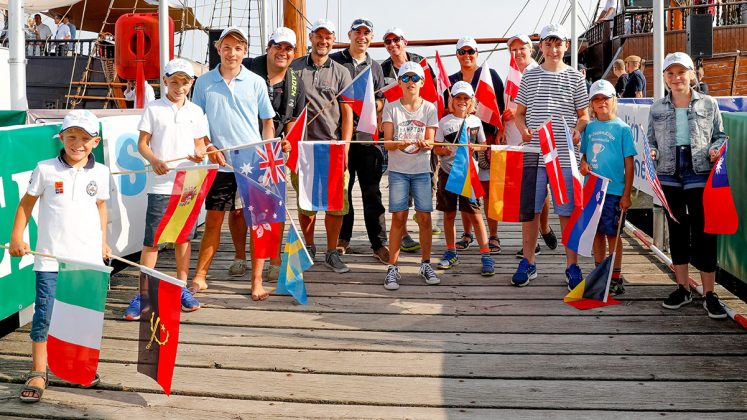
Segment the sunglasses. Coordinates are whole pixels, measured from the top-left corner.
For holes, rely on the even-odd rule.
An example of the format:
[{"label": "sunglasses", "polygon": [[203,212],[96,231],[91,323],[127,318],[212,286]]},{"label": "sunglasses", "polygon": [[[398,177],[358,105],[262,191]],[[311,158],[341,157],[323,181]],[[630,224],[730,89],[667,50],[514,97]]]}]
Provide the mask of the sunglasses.
[{"label": "sunglasses", "polygon": [[472,49],[461,49],[457,50],[457,52],[458,55],[466,55],[464,54],[472,55],[476,54],[476,51]]},{"label": "sunglasses", "polygon": [[418,75],[403,75],[398,79],[404,83],[408,83],[411,81],[415,83],[419,82],[419,81],[423,78]]},{"label": "sunglasses", "polygon": [[391,38],[384,40],[385,45],[389,45],[393,43],[397,43],[401,41],[403,39],[400,37],[393,37],[395,38]]},{"label": "sunglasses", "polygon": [[352,28],[358,26],[365,26],[369,28],[373,28],[373,25],[371,21],[363,19],[357,19],[352,22],[351,27]]}]

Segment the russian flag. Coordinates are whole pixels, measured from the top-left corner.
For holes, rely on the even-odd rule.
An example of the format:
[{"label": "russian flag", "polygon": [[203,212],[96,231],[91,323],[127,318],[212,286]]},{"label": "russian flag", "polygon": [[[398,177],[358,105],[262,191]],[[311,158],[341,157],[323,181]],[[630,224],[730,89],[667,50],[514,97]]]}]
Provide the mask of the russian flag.
[{"label": "russian flag", "polygon": [[497,97],[492,83],[490,69],[486,62],[482,65],[480,77],[477,88],[475,92],[475,98],[477,102],[476,114],[482,121],[492,125],[500,129],[503,127],[500,110],[497,101]]},{"label": "russian flag", "polygon": [[360,132],[370,133],[374,139],[378,139],[378,133],[373,79],[370,66],[355,77],[349,86],[348,86],[340,93],[341,102],[348,103],[351,105],[355,114],[360,117],[356,129]]},{"label": "russian flag", "polygon": [[564,117],[562,118],[570,159],[573,185],[574,199],[574,206],[583,208],[584,201],[583,198],[583,186],[582,177],[578,168],[578,164],[576,158],[576,152],[573,143],[571,131]]},{"label": "russian flag", "polygon": [[587,177],[584,189],[584,194],[585,202],[583,207],[575,207],[570,219],[563,232],[563,243],[566,247],[583,256],[591,257],[594,239],[596,234],[606,194],[609,179],[590,173]]},{"label": "russian flag", "polygon": [[[477,199],[485,195],[485,193],[480,182],[477,169],[469,146],[460,146],[456,152],[451,170],[445,186],[446,190],[473,200]],[[465,119],[462,125],[457,143],[460,144],[468,144],[467,128]]]},{"label": "russian flag", "polygon": [[303,210],[312,211],[341,211],[344,207],[343,180],[344,178],[345,142],[319,142],[305,141],[299,143],[298,173],[299,177],[299,205]]},{"label": "russian flag", "polygon": [[738,217],[729,182],[726,163],[727,147],[727,142],[720,148],[720,155],[710,174],[703,193],[704,221],[704,232],[715,234],[733,234],[737,232],[738,228]]}]

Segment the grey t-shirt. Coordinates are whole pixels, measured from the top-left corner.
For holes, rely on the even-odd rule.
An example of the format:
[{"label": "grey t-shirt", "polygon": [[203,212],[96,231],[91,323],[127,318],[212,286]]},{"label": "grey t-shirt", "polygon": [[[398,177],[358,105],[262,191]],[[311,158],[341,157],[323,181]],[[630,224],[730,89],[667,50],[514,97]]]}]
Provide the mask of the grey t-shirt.
[{"label": "grey t-shirt", "polygon": [[[413,112],[406,111],[399,100],[392,103],[387,103],[383,110],[382,122],[391,122],[394,126],[393,140],[420,140],[425,139],[426,128],[430,127],[437,128],[438,124],[437,110],[433,104],[423,100],[419,109]],[[389,161],[388,167],[390,171],[408,174],[429,173],[431,150],[421,150],[417,145],[411,145],[405,150],[388,151]]]},{"label": "grey t-shirt", "polygon": [[[465,120],[450,114],[440,120],[438,128],[435,135],[435,142],[457,143],[458,141],[462,124]],[[481,121],[479,118],[473,115],[469,115],[466,119],[468,142],[484,144],[486,140]],[[446,173],[450,173],[457,148],[450,147],[452,154],[448,156],[440,155],[439,160],[441,169]]]}]

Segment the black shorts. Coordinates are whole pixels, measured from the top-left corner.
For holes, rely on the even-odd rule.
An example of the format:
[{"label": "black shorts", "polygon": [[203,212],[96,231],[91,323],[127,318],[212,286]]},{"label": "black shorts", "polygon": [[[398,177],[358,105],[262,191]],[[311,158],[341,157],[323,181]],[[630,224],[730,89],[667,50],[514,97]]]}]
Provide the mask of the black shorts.
[{"label": "black shorts", "polygon": [[237,185],[234,172],[218,172],[208,193],[205,200],[205,210],[227,211],[236,209],[235,204],[235,200],[237,189]]}]

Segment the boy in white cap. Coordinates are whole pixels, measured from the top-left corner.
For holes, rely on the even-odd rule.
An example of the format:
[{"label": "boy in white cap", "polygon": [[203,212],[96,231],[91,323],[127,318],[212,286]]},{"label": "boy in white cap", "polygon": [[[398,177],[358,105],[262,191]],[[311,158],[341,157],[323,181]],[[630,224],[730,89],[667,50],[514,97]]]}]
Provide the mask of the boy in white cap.
[{"label": "boy in white cap", "polygon": [[[112,254],[106,243],[107,209],[106,202],[109,198],[110,173],[109,168],[96,162],[91,152],[100,142],[98,118],[89,111],[76,109],[65,116],[59,135],[63,148],[57,157],[39,162],[33,172],[26,193],[21,199],[14,220],[10,241],[10,256],[21,257],[31,250],[29,244],[24,241],[23,235],[35,205],[39,203],[38,207],[36,252],[62,257],[73,257],[77,260],[99,265]],[[24,402],[39,402],[47,385],[47,340],[54,300],[58,270],[57,260],[35,255],[34,270],[36,274],[36,299],[31,331],[33,367],[19,397]]]},{"label": "boy in white cap", "polygon": [[384,108],[382,120],[384,145],[389,152],[389,211],[393,214],[389,238],[390,244],[390,260],[383,287],[389,290],[398,290],[400,276],[396,265],[400,250],[400,243],[408,216],[408,198],[412,196],[419,226],[419,235],[421,243],[421,260],[420,275],[429,286],[440,282],[430,264],[430,256],[432,240],[432,230],[431,213],[433,209],[432,197],[430,157],[438,121],[437,110],[433,104],[425,101],[418,95],[424,83],[424,70],[418,63],[406,62],[399,69],[399,85],[404,93],[399,101],[387,103]]},{"label": "boy in white cap", "polygon": [[[145,231],[140,263],[148,268],[155,268],[158,256],[158,244],[154,240],[160,222],[167,210],[174,184],[175,174],[171,169],[197,165],[203,161],[206,147],[204,139],[209,135],[207,120],[202,109],[188,100],[187,96],[192,86],[194,78],[194,72],[191,62],[178,58],[168,62],[164,70],[164,82],[167,88],[167,94],[159,99],[148,104],[138,126],[139,131],[138,150],[143,157],[151,166],[153,173],[149,178],[148,198],[145,223]],[[195,228],[184,242],[175,244],[176,269],[177,278],[186,282],[188,278],[191,245],[190,241],[194,236]],[[140,320],[140,293],[131,300],[124,314],[124,320]],[[181,295],[182,308],[186,313],[199,309],[199,303],[185,287]],[[186,157],[188,158],[167,165],[165,161]]]},{"label": "boy in white cap", "polygon": [[[516,121],[517,127],[525,142],[539,142],[538,128],[552,117],[554,127],[561,127],[563,117],[571,128],[573,144],[578,144],[581,138],[580,134],[588,122],[588,95],[584,78],[580,73],[563,62],[563,57],[569,46],[568,36],[564,28],[558,24],[551,24],[542,29],[540,36],[540,45],[545,61],[539,66],[527,71],[523,74],[517,98]],[[547,196],[548,175],[543,161],[537,160],[538,167],[535,197],[535,216],[531,221],[522,222],[522,244],[524,255],[512,279],[514,286],[525,286],[537,276],[535,260],[539,216]],[[561,146],[567,143],[564,130],[555,129],[554,133],[561,169],[566,185],[568,200],[564,205],[557,202],[558,198],[553,195],[554,211],[559,216],[561,232],[563,231],[573,211],[574,204],[570,157],[568,148]],[[577,263],[578,255],[566,247],[566,280],[571,283],[579,282],[583,276]]]}]

